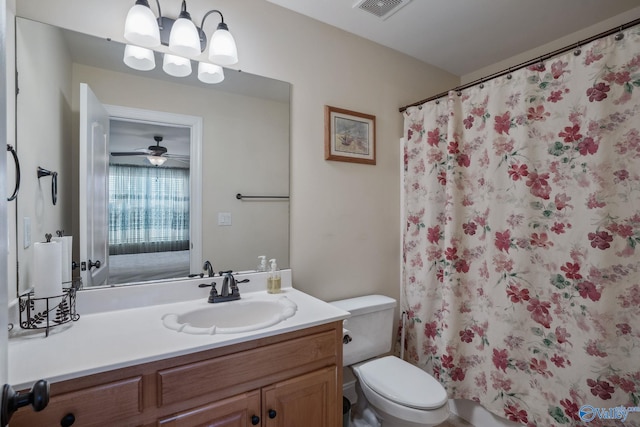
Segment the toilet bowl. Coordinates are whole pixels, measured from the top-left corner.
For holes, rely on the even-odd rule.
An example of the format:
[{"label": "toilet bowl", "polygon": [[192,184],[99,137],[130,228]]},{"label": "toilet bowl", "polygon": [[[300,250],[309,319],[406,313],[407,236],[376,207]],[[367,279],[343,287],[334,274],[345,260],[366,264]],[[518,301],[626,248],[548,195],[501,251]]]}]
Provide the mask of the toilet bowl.
[{"label": "toilet bowl", "polygon": [[[350,367],[357,379],[356,386],[357,403],[353,409],[353,427],[431,427],[446,421],[449,416],[448,398],[445,389],[436,379],[421,369],[394,356],[381,356],[388,353],[391,348],[391,342],[396,301],[390,298],[378,295],[367,296],[331,302],[336,306],[350,312],[351,316],[345,321],[345,332],[351,339],[344,340],[343,353],[343,363],[345,367]],[[353,377],[345,375],[345,389],[352,390]],[[348,376],[350,384],[346,383]]]},{"label": "toilet bowl", "polygon": [[440,383],[424,371],[394,356],[388,356],[351,367],[359,380],[359,385],[365,398],[385,427],[421,427],[434,426],[446,421],[449,416],[448,399],[446,392]]}]

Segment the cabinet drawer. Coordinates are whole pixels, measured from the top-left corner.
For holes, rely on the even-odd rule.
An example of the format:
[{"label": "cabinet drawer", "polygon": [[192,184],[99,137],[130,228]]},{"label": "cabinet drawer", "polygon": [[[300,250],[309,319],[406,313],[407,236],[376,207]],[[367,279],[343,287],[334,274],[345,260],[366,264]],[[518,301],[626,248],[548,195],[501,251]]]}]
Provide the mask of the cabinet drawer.
[{"label": "cabinet drawer", "polygon": [[68,393],[52,396],[46,410],[37,413],[28,409],[16,412],[11,421],[11,427],[55,426],[60,425],[60,421],[66,414],[73,414],[75,421],[74,426],[103,426],[107,425],[130,426],[137,424],[122,421],[142,413],[142,401],[141,397],[142,383],[142,377],[135,377],[104,384]]},{"label": "cabinet drawer", "polygon": [[182,412],[165,418],[158,421],[157,425],[160,427],[179,427],[202,426],[248,426],[253,419],[253,417],[257,418],[256,424],[260,422],[261,407],[259,391],[255,390],[250,392],[246,393]]},{"label": "cabinet drawer", "polygon": [[318,362],[325,362],[324,366],[338,363],[338,351],[335,330],[320,333],[204,361],[164,370],[158,371],[158,406],[168,405],[234,387],[236,391],[246,382],[247,387],[256,388],[299,373],[293,370],[309,365],[311,369],[317,369]]}]

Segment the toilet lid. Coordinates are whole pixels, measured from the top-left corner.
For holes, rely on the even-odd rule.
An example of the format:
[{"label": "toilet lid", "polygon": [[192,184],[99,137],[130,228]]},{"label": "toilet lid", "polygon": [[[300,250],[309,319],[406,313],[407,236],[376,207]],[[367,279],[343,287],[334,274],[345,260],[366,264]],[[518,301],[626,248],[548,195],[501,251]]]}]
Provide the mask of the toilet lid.
[{"label": "toilet lid", "polygon": [[388,356],[362,364],[358,368],[359,376],[372,390],[386,398],[401,405],[424,410],[441,408],[449,399],[444,388],[436,379],[419,368],[393,356]]}]

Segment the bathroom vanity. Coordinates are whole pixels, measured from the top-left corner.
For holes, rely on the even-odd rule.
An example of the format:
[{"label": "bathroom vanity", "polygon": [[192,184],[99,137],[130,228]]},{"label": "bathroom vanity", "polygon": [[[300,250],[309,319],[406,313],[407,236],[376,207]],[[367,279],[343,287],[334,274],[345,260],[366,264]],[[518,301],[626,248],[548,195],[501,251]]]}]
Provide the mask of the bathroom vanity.
[{"label": "bathroom vanity", "polygon": [[[200,304],[201,298],[173,303],[87,314],[65,330],[55,331],[48,337],[27,335],[11,338],[9,347],[10,380],[16,390],[27,389],[34,380],[45,378],[51,383],[50,404],[39,414],[28,408],[18,411],[11,420],[11,426],[202,426],[275,426],[336,427],[341,424],[342,380],[342,320],[349,314],[290,287],[290,275],[286,274],[288,284],[278,298],[286,297],[297,305],[296,314],[270,327],[248,332],[199,335],[177,332],[164,326],[161,320],[163,313],[184,311]],[[275,298],[263,291],[246,292],[245,299]],[[263,275],[251,275],[255,287],[260,285]],[[191,290],[197,289],[197,280],[186,284]]]}]

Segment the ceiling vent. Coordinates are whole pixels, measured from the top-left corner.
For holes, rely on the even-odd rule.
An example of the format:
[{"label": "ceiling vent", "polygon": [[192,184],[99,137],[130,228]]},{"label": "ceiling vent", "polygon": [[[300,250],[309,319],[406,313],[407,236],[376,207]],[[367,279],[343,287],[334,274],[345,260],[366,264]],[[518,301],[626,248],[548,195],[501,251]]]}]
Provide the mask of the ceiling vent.
[{"label": "ceiling vent", "polygon": [[353,8],[357,8],[370,13],[383,20],[388,18],[407,4],[411,2],[411,0],[358,0],[353,6]]}]

